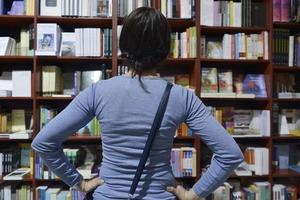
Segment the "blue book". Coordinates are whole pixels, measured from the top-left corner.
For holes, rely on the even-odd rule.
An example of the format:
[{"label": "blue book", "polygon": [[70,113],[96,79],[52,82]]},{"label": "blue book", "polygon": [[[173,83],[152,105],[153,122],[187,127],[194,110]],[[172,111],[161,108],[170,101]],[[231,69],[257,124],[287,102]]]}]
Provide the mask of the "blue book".
[{"label": "blue book", "polygon": [[290,165],[289,168],[290,169],[298,173],[300,173],[300,166],[296,165]]},{"label": "blue book", "polygon": [[4,0],[0,0],[0,15],[3,15],[4,13]]},{"label": "blue book", "polygon": [[243,93],[246,94],[254,94],[256,98],[257,97],[267,97],[266,87],[265,83],[265,79],[263,74],[247,74],[244,80],[243,85]]},{"label": "blue book", "polygon": [[57,196],[57,200],[65,200],[67,195],[69,191],[61,191]]}]

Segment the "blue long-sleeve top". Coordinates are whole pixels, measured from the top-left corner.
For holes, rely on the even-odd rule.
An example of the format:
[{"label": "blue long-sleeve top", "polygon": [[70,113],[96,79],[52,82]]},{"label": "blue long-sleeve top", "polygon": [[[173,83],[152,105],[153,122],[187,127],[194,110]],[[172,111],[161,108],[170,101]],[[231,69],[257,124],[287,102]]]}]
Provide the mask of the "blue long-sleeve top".
[{"label": "blue long-sleeve top", "polygon": [[[44,127],[33,140],[32,147],[43,160],[46,165],[68,185],[72,186],[81,180],[81,176],[73,165],[69,163],[63,152],[62,143],[72,134],[89,122],[95,115],[101,124],[103,155],[99,176],[106,182],[94,191],[94,199],[104,200],[121,199],[128,199],[128,193],[132,181],[156,112],[166,85],[166,81],[157,77],[142,77],[142,82],[146,90],[142,88],[138,78],[132,78],[128,76],[120,76],[95,83],[83,91],[61,112]],[[166,191],[167,186],[175,186],[176,182],[170,165],[171,153],[175,131],[181,123],[185,122],[194,134],[199,135],[202,141],[211,149],[214,154],[210,167],[193,186],[194,191],[201,197],[206,197],[225,181],[231,173],[244,159],[240,149],[234,140],[226,131],[210,114],[207,108],[197,96],[192,91],[175,84],[171,91],[165,114],[159,131],[156,135],[151,151],[136,192],[136,199],[151,200],[157,199],[172,200],[177,199],[174,195]]]}]

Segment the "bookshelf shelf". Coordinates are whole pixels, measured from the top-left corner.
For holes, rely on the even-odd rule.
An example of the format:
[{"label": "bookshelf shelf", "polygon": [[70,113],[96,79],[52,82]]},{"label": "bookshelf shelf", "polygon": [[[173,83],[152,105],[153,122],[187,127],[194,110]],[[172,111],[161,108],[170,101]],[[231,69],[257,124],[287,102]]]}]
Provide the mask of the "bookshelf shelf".
[{"label": "bookshelf shelf", "polygon": [[108,27],[112,27],[112,18],[108,18],[90,17],[61,17],[43,16],[38,16],[37,18],[37,22],[40,23],[57,23],[63,27],[65,26],[80,27],[97,27],[101,28]]},{"label": "bookshelf shelf", "polygon": [[16,15],[0,15],[0,25],[3,26],[12,28],[21,27],[25,27],[29,25],[34,23],[34,16]]},{"label": "bookshelf shelf", "polygon": [[300,173],[298,173],[288,169],[274,169],[272,175],[273,173],[273,177],[300,177]]},{"label": "bookshelf shelf", "polygon": [[211,101],[209,102],[216,101],[222,101],[233,102],[231,101],[236,102],[268,102],[269,100],[269,98],[234,98],[220,97],[210,98],[212,97],[207,98],[209,97],[201,97],[201,94],[200,96],[201,100],[206,101]]},{"label": "bookshelf shelf", "polygon": [[285,99],[273,98],[273,102],[282,103],[300,103],[300,98],[293,98],[287,99],[289,98]]},{"label": "bookshelf shelf", "polygon": [[285,141],[294,140],[292,141],[296,140],[299,141],[300,139],[300,137],[295,136],[291,135],[286,135],[288,136],[272,136],[273,141],[279,142],[280,141]]},{"label": "bookshelf shelf", "polygon": [[269,136],[259,136],[251,137],[253,136],[243,137],[237,137],[233,135],[233,139],[237,141],[251,141],[256,140],[265,141],[265,142],[269,140],[271,137]]},{"label": "bookshelf shelf", "polygon": [[99,62],[104,63],[111,63],[112,61],[112,59],[111,58],[101,57],[69,57],[51,56],[37,56],[37,61],[41,64],[47,63],[66,64],[78,64],[82,63],[86,64],[91,63],[98,63],[99,65]]},{"label": "bookshelf shelf", "polygon": [[244,176],[239,176],[235,174],[233,174],[229,177],[232,179],[248,179],[257,178],[255,179],[260,178],[261,178],[265,179],[269,177],[269,175],[258,175]]},{"label": "bookshelf shelf", "polygon": [[16,101],[14,100],[21,101],[31,101],[34,99],[31,97],[0,97],[0,101],[9,101],[13,100]]},{"label": "bookshelf shelf", "polygon": [[67,141],[65,142],[95,142],[100,143],[101,141],[101,137],[99,136],[83,136],[79,135],[81,136],[73,136],[69,137]]},{"label": "bookshelf shelf", "polygon": [[269,63],[269,60],[256,60],[250,59],[246,60],[230,59],[215,59],[205,58],[201,58],[201,63],[206,64],[242,64],[261,65],[265,65]]},{"label": "bookshelf shelf", "polygon": [[33,182],[33,176],[29,174],[30,175],[26,175],[22,180],[3,180],[3,176],[0,176],[0,184],[4,183],[5,182]]},{"label": "bookshelf shelf", "polygon": [[195,26],[196,21],[192,19],[188,19],[172,18],[168,18],[168,21],[172,30],[176,30],[181,29],[181,30],[185,29],[189,27]]},{"label": "bookshelf shelf", "polygon": [[249,27],[229,27],[211,26],[202,26],[200,27],[201,31],[201,34],[216,34],[233,33],[237,33],[241,32],[250,34],[251,33],[260,33],[264,31],[269,31],[269,29],[267,28]]},{"label": "bookshelf shelf", "polygon": [[32,56],[0,56],[0,64],[31,64],[31,66],[34,60],[34,57]]},{"label": "bookshelf shelf", "polygon": [[296,67],[281,66],[273,66],[273,68],[274,72],[278,72],[291,73],[299,73],[300,71],[300,67],[294,66]]},{"label": "bookshelf shelf", "polygon": [[44,96],[37,96],[36,99],[42,101],[70,101],[74,99],[74,97],[60,97]]},{"label": "bookshelf shelf", "polygon": [[0,143],[10,142],[23,143],[31,143],[32,141],[32,139],[12,139],[4,138],[0,138]]},{"label": "bookshelf shelf", "polygon": [[281,28],[290,29],[294,29],[299,30],[300,28],[300,23],[283,22],[273,22],[273,27],[276,28]]}]

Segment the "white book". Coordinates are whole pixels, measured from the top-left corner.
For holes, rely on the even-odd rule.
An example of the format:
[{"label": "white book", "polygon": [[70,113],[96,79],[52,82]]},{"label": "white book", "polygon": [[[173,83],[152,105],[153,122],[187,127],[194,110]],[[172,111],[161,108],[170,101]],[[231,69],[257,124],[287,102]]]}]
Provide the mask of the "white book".
[{"label": "white book", "polygon": [[173,13],[172,0],[167,0],[167,18],[172,18],[173,17]]},{"label": "white book", "polygon": [[11,189],[11,185],[8,185],[4,186],[4,187],[3,191],[4,189],[4,194],[5,200],[11,200],[12,199],[11,196],[12,196]]},{"label": "white book", "polygon": [[3,153],[0,153],[0,176],[4,175],[3,174]]},{"label": "white book", "polygon": [[66,0],[60,0],[62,1],[61,10],[61,16],[65,16],[66,14],[66,9],[65,11],[66,7]]},{"label": "white book", "polygon": [[167,17],[167,0],[161,0],[161,11],[164,16]]},{"label": "white book", "polygon": [[235,12],[236,14],[236,20],[235,18],[236,22],[236,26],[238,27],[242,27],[242,3],[240,2],[234,2],[236,10]]},{"label": "white book", "polygon": [[269,150],[266,148],[264,148],[262,149],[263,153],[263,173],[264,175],[268,175],[269,173]]},{"label": "white book", "polygon": [[108,14],[108,17],[112,17],[112,0],[109,0]]},{"label": "white book", "polygon": [[12,71],[12,79],[13,85],[12,96],[17,97],[31,97],[31,71]]},{"label": "white book", "polygon": [[96,56],[100,57],[101,55],[101,48],[100,48],[102,44],[101,43],[101,28],[97,28],[97,40],[96,47],[97,45],[96,52]]},{"label": "white book", "polygon": [[61,16],[62,14],[61,9],[62,11],[62,0],[40,0],[40,15],[43,16]]},{"label": "white book", "polygon": [[294,46],[295,36],[289,36],[289,56],[288,65],[289,67],[293,67],[294,65]]},{"label": "white book", "polygon": [[180,40],[181,42],[181,46],[180,44],[181,48],[181,58],[187,58],[187,34],[188,33],[184,32],[180,34],[181,38]]},{"label": "white book", "polygon": [[263,51],[264,59],[267,60],[269,59],[269,44],[268,40],[269,42],[268,33],[269,32],[265,31],[263,33],[263,39],[264,43],[262,43],[262,47],[264,52]]},{"label": "white book", "polygon": [[263,136],[270,136],[270,126],[271,122],[270,115],[270,111],[268,110],[262,110],[261,115],[260,125],[261,125],[260,129],[262,137]]},{"label": "white book", "polygon": [[30,173],[30,169],[28,168],[20,168],[10,173],[3,177],[3,180],[22,180],[24,176]]},{"label": "white book", "polygon": [[62,34],[62,38],[60,50],[60,56],[76,56],[76,36],[74,32],[63,32]]},{"label": "white book", "polygon": [[53,23],[38,23],[37,26],[37,46],[36,55],[41,56],[56,56],[58,53],[59,34],[59,28],[57,24]]},{"label": "white book", "polygon": [[0,78],[0,90],[5,90],[12,91],[13,89],[13,84],[12,80],[1,80]]},{"label": "white book", "polygon": [[83,0],[79,0],[78,3],[78,16],[82,16],[82,8]]},{"label": "white book", "polygon": [[254,152],[255,156],[254,154],[255,170],[255,174],[258,175],[263,175],[263,153],[261,148],[254,148]]},{"label": "white book", "polygon": [[8,51],[11,38],[9,37],[0,37],[0,56],[4,56],[7,55]]},{"label": "white book", "polygon": [[247,57],[249,59],[253,59],[253,45],[251,35],[246,35],[247,39],[247,48],[248,46]]},{"label": "white book", "polygon": [[214,0],[204,0],[206,1],[201,1],[201,23],[199,24],[203,25],[208,26],[213,26],[214,16],[213,18],[214,10]]},{"label": "white book", "polygon": [[77,56],[81,56],[80,53],[80,48],[81,42],[80,38],[81,40],[80,36],[80,32],[79,34],[80,30],[81,29],[76,28],[75,31],[75,55]]}]

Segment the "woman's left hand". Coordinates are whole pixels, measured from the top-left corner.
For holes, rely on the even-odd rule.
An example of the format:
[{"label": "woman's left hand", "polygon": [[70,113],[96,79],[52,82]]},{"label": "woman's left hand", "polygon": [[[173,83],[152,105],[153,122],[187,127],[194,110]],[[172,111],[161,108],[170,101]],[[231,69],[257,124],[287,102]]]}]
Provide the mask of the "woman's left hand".
[{"label": "woman's left hand", "polygon": [[175,187],[172,186],[168,187],[167,186],[167,191],[172,193],[180,200],[200,200],[203,198],[201,198],[195,193],[193,189],[187,190],[181,186],[179,185]]},{"label": "woman's left hand", "polygon": [[86,193],[92,190],[98,186],[102,185],[104,182],[105,181],[99,178],[100,177],[96,177],[94,178],[93,178],[89,180],[82,180],[78,186],[78,190],[82,192]]}]

